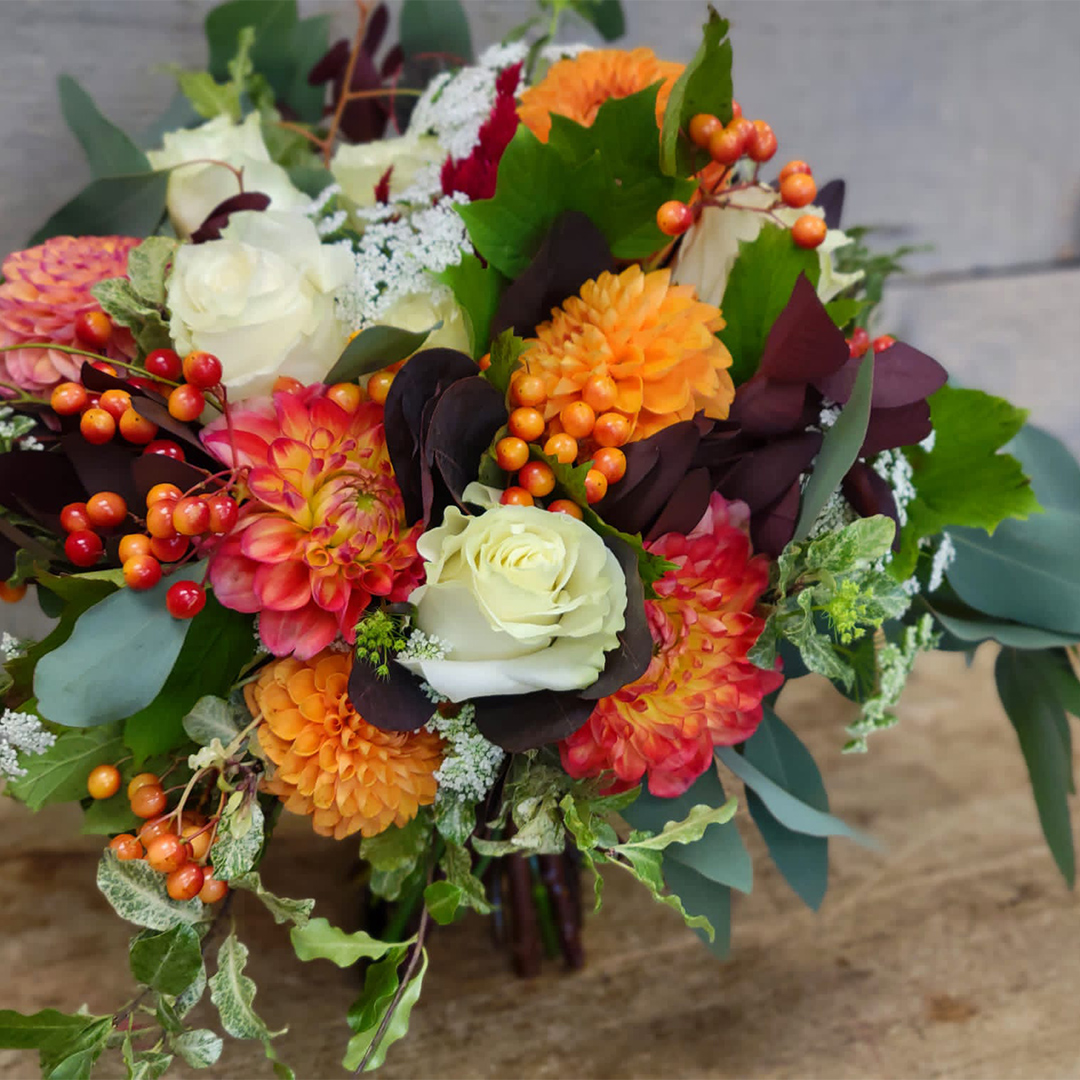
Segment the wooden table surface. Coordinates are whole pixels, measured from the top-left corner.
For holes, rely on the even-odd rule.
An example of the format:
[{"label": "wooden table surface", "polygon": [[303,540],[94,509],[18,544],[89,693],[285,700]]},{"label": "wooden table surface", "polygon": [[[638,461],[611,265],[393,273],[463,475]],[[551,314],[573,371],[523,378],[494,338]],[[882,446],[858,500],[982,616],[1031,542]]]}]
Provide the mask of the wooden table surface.
[{"label": "wooden table surface", "polygon": [[[803,909],[772,868],[750,829],[743,830],[755,857],[755,893],[736,898],[732,957],[718,963],[670,911],[625,880],[609,880],[604,911],[586,923],[587,968],[572,976],[553,967],[533,982],[516,980],[490,946],[485,921],[477,918],[434,934],[428,978],[407,1040],[394,1046],[382,1075],[389,1077],[1074,1077],[1080,1074],[1080,1032],[1076,1020],[1080,962],[1080,909],[1045,851],[1015,738],[993,692],[993,647],[983,647],[970,670],[956,654],[923,658],[902,700],[900,727],[872,738],[869,756],[845,757],[838,752],[850,707],[826,685],[807,678],[786,688],[779,710],[812,748],[824,772],[835,812],[884,841],[880,855],[833,840],[831,889],[819,914]],[[72,837],[75,821],[66,811],[33,816],[6,802],[0,808],[0,900],[3,1007],[113,1010],[131,994],[124,947],[131,928],[115,918],[93,885],[100,840]],[[291,1025],[279,1048],[301,1079],[344,1076],[339,1064],[348,1032],[342,1018],[357,989],[353,976],[324,963],[298,963],[284,934],[254,904],[240,904],[240,924],[260,990],[255,1004],[273,1026]],[[299,821],[273,846],[264,877],[286,895],[318,897],[318,913],[348,921],[347,877],[354,845],[315,841]],[[270,1077],[257,1044],[229,1042],[221,1063],[203,1077]],[[31,1055],[0,1051],[0,1079],[35,1076]]]}]

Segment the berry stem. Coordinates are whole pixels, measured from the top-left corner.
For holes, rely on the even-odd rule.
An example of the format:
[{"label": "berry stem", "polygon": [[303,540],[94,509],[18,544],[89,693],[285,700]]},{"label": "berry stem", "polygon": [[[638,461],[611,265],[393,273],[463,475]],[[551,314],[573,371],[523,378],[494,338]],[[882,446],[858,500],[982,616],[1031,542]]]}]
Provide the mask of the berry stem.
[{"label": "berry stem", "polygon": [[358,25],[342,83],[342,91],[339,97],[329,129],[324,141],[323,154],[324,166],[329,167],[333,151],[334,144],[340,128],[358,58],[361,51],[367,27],[370,10],[369,4],[364,0],[356,0],[358,12]]},{"label": "berry stem", "polygon": [[44,406],[49,405],[49,400],[35,397],[20,387],[12,383],[0,380],[0,386],[16,392],[18,398],[0,398],[0,403],[7,404],[32,404]]}]

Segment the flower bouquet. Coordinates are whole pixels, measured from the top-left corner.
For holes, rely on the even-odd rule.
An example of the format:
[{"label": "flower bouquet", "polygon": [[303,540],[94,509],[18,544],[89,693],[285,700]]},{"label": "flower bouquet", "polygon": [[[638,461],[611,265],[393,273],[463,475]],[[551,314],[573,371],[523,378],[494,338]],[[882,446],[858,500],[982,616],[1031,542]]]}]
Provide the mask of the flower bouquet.
[{"label": "flower bouquet", "polygon": [[[778,137],[733,101],[728,23],[710,10],[697,54],[684,67],[648,51],[561,46],[535,22],[474,62],[461,7],[405,0],[400,45],[383,50],[387,11],[360,3],[356,39],[329,45],[324,18],[298,19],[294,5],[231,2],[208,14],[209,69],[176,72],[183,98],[144,150],[108,121],[73,79],[60,79],[61,104],[96,178],[4,264],[0,295],[0,554],[4,599],[17,600],[30,584],[55,627],[39,642],[4,639],[0,766],[8,795],[31,808],[79,802],[85,831],[106,837],[96,883],[119,916],[138,927],[129,950],[139,993],[116,1013],[0,1011],[0,1046],[38,1049],[45,1076],[87,1077],[105,1051],[119,1053],[131,1077],[159,1077],[177,1056],[196,1069],[216,1063],[223,1039],[189,1017],[207,990],[225,1034],[261,1044],[281,1075],[271,1032],[257,1013],[241,935],[226,913],[237,889],[261,899],[303,960],[365,965],[361,996],[342,1024],[345,1068],[375,1069],[405,1032],[427,968],[426,937],[471,909],[507,924],[519,973],[535,972],[544,948],[581,965],[582,876],[628,873],[722,955],[729,941],[730,889],[750,890],[750,861],[734,819],[738,790],[779,871],[811,908],[823,900],[829,836],[873,842],[832,814],[817,765],[775,706],[785,680],[816,672],[860,706],[859,719],[838,735],[854,753],[886,727],[918,652],[1000,642],[999,694],[1020,738],[1051,852],[1071,884],[1069,711],[1079,712],[1080,589],[1073,552],[1080,469],[1066,450],[1005,400],[953,385],[933,358],[873,327],[884,278],[900,264],[840,225],[844,183],[819,184],[805,161],[777,165]],[[362,929],[333,927],[306,899],[272,895],[259,870],[283,812],[360,851],[368,917]],[[621,31],[615,3],[567,5],[611,38]]]}]

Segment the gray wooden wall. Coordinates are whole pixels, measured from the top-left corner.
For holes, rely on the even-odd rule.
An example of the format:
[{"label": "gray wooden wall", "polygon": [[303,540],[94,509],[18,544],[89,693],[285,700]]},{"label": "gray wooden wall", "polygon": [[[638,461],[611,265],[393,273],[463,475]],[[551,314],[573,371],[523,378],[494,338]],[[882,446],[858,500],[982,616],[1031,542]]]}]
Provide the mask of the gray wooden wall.
[{"label": "gray wooden wall", "polygon": [[[843,175],[849,182],[846,222],[880,225],[882,244],[928,244],[933,250],[911,257],[912,276],[891,289],[882,323],[940,359],[962,382],[1009,395],[1080,452],[1080,125],[1080,2],[1058,0],[716,0],[733,25],[736,93],[749,116],[768,118],[780,138],[780,158],[805,157],[820,179]],[[209,5],[205,0],[0,0],[0,252],[18,247],[37,224],[84,183],[88,173],[59,113],[54,78],[65,70],[79,79],[111,118],[133,133],[150,124],[172,98],[172,79],[152,69],[161,61],[196,67],[205,60],[201,21]],[[629,45],[649,44],[669,59],[689,58],[706,10],[704,0],[625,0]],[[498,39],[536,10],[529,0],[465,0],[478,49]],[[304,12],[331,10],[341,34],[350,32],[353,4],[300,0]],[[597,41],[588,29],[566,26],[564,38]]]}]

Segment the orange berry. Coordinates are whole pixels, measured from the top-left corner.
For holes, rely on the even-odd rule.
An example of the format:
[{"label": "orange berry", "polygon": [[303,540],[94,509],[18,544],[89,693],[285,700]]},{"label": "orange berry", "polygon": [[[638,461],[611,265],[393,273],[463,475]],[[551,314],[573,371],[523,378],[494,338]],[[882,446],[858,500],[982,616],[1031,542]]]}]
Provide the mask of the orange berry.
[{"label": "orange berry", "polygon": [[658,208],[656,216],[657,225],[661,232],[668,236],[675,237],[687,231],[694,221],[694,212],[688,205],[678,200],[669,200]]},{"label": "orange berry", "polygon": [[150,551],[150,539],[146,534],[125,534],[120,540],[119,549],[119,558],[122,563],[137,555],[148,555]]},{"label": "orange berry", "polygon": [[201,860],[205,857],[210,847],[211,837],[211,830],[203,825],[191,823],[182,828],[181,837],[186,843],[190,851],[192,859]]},{"label": "orange berry", "polygon": [[73,382],[64,382],[56,386],[52,391],[50,399],[51,408],[59,415],[73,415],[81,411],[87,403],[89,395],[81,384]]},{"label": "orange berry", "polygon": [[[175,819],[170,815],[162,815],[147,821],[139,830],[138,836],[143,845],[148,845],[156,837],[163,834],[176,832]],[[149,787],[161,787],[157,785],[145,785]]]},{"label": "orange berry", "polygon": [[504,490],[500,500],[501,504],[506,505],[529,506],[534,505],[534,500],[531,494],[522,487],[516,486],[512,486]]},{"label": "orange berry", "polygon": [[551,466],[545,462],[536,460],[528,462],[519,470],[518,477],[519,484],[534,498],[546,496],[553,491],[555,484],[555,477]]},{"label": "orange berry", "polygon": [[327,398],[333,401],[347,412],[352,413],[358,409],[364,398],[364,391],[356,383],[338,383],[331,386],[326,393]]},{"label": "orange berry", "polygon": [[182,384],[171,391],[168,398],[168,411],[173,418],[183,422],[192,422],[200,416],[205,406],[205,397],[200,389],[190,384]]},{"label": "orange berry", "polygon": [[92,769],[87,780],[87,789],[92,798],[99,800],[110,798],[118,792],[121,782],[121,774],[115,766],[110,764],[101,764]]},{"label": "orange berry", "polygon": [[282,375],[276,378],[272,390],[275,394],[280,392],[296,394],[302,392],[305,388],[303,383],[293,377]]},{"label": "orange berry", "polygon": [[171,873],[190,861],[190,852],[187,845],[179,837],[172,833],[166,833],[155,838],[146,846],[146,860],[153,870],[163,873]]},{"label": "orange berry", "polygon": [[604,374],[595,374],[588,379],[582,389],[582,398],[595,412],[600,413],[610,409],[616,402],[618,395],[618,387],[615,381],[611,376]]},{"label": "orange berry", "polygon": [[585,401],[575,401],[563,407],[559,415],[563,430],[579,440],[591,434],[596,420],[596,414],[592,407]]},{"label": "orange berry", "polygon": [[151,487],[146,497],[146,503],[147,507],[151,507],[159,502],[166,501],[175,501],[180,499],[183,493],[177,486],[171,483],[160,483]]},{"label": "orange berry", "polygon": [[603,499],[607,492],[608,481],[605,475],[594,467],[587,472],[585,480],[585,486],[588,503],[593,504]]},{"label": "orange berry", "polygon": [[395,372],[381,371],[372,375],[367,384],[367,392],[372,401],[380,405],[385,403],[391,387],[395,378]]},{"label": "orange berry", "polygon": [[122,438],[135,445],[145,445],[153,441],[158,431],[158,426],[138,413],[135,408],[128,408],[119,418],[119,428]]},{"label": "orange berry", "polygon": [[103,361],[91,361],[91,367],[104,373],[111,376],[116,377],[118,373],[115,367],[112,365]]},{"label": "orange berry", "polygon": [[541,376],[519,371],[511,381],[510,394],[511,400],[514,405],[534,408],[544,403],[547,398],[546,386],[544,380]]},{"label": "orange berry", "polygon": [[545,423],[543,415],[536,409],[529,407],[518,407],[510,413],[508,427],[511,434],[527,442],[537,441],[544,433]]},{"label": "orange berry", "polygon": [[161,562],[174,562],[180,559],[186,552],[189,546],[189,539],[185,536],[177,534],[167,537],[151,537],[150,542],[150,554]]},{"label": "orange berry", "polygon": [[613,447],[620,446],[627,442],[631,433],[630,421],[620,413],[608,412],[598,417],[592,433],[593,438],[602,447]]},{"label": "orange berry", "polygon": [[99,310],[83,312],[76,318],[74,326],[76,336],[83,344],[99,350],[106,345],[111,336],[113,327],[111,321],[105,313]]},{"label": "orange berry", "polygon": [[6,603],[16,603],[24,597],[27,591],[27,585],[24,584],[15,586],[10,585],[7,581],[0,581],[0,600]]},{"label": "orange berry", "polygon": [[825,240],[828,229],[824,219],[812,214],[804,214],[797,219],[793,225],[791,232],[794,243],[801,248],[812,249],[816,248]]},{"label": "orange berry", "polygon": [[485,371],[489,369],[491,365],[490,352],[483,355],[478,362],[479,371]]},{"label": "orange berry", "polygon": [[198,536],[208,531],[210,524],[210,507],[203,499],[197,496],[187,496],[182,498],[173,505],[172,512],[172,521],[175,532],[185,536]]},{"label": "orange berry", "polygon": [[770,125],[762,120],[754,120],[753,129],[747,142],[747,155],[754,161],[760,163],[770,160],[776,152],[778,143],[774,132]]},{"label": "orange berry", "polygon": [[885,334],[877,337],[872,341],[872,348],[875,354],[882,352],[893,346],[897,342],[894,336]]},{"label": "orange berry", "polygon": [[780,181],[780,196],[787,205],[796,208],[804,206],[812,202],[817,192],[816,184],[812,177],[804,173],[795,173]]},{"label": "orange berry", "polygon": [[109,491],[94,493],[87,499],[86,508],[87,517],[95,528],[110,528],[118,525],[127,517],[127,506],[125,501],[119,494]]},{"label": "orange berry", "polygon": [[708,144],[708,148],[711,158],[716,162],[722,165],[729,166],[735,164],[742,156],[745,149],[746,139],[746,134],[733,124],[716,130],[712,135]]},{"label": "orange berry", "polygon": [[565,499],[558,499],[551,502],[547,508],[549,512],[562,513],[580,520],[583,518],[583,511],[576,503],[571,500]]},{"label": "orange berry", "polygon": [[713,115],[701,113],[691,117],[688,130],[691,141],[700,148],[707,148],[712,134],[723,126],[719,118]]},{"label": "orange berry", "polygon": [[198,895],[201,901],[208,904],[216,903],[225,897],[229,891],[229,887],[226,882],[211,876],[208,872],[204,872],[203,884]]},{"label": "orange berry", "polygon": [[593,463],[594,469],[604,475],[609,484],[617,483],[625,475],[627,464],[624,452],[616,447],[608,446],[601,449],[596,453]]},{"label": "orange berry", "polygon": [[779,174],[779,179],[781,182],[791,175],[800,174],[812,175],[812,170],[807,162],[797,159],[793,159],[783,166]]},{"label": "orange berry", "polygon": [[99,407],[108,412],[118,422],[124,412],[131,408],[131,396],[128,391],[117,388],[105,390],[100,396]]},{"label": "orange berry", "polygon": [[739,102],[735,100],[732,100],[732,113],[733,119],[740,118],[743,116],[742,108]]},{"label": "orange berry", "polygon": [[125,584],[129,587],[137,591],[153,588],[161,580],[162,574],[161,564],[157,558],[150,554],[135,555],[124,561],[122,567]]},{"label": "orange berry", "polygon": [[178,534],[173,522],[173,510],[176,504],[176,500],[163,500],[156,503],[148,508],[146,519],[147,530],[152,538],[170,539]]},{"label": "orange berry", "polygon": [[144,853],[143,845],[134,835],[124,833],[114,836],[107,847],[115,852],[119,861],[130,861],[142,858]]},{"label": "orange berry", "polygon": [[550,457],[554,457],[562,464],[570,464],[575,461],[578,453],[578,445],[577,440],[567,433],[561,432],[550,436],[544,444],[544,453]]},{"label": "orange berry", "polygon": [[88,442],[94,445],[101,445],[110,441],[114,436],[116,429],[116,422],[112,415],[103,409],[97,407],[93,407],[86,410],[80,418],[80,430],[83,437]]},{"label": "orange berry", "polygon": [[498,466],[508,472],[515,472],[529,461],[529,446],[523,439],[509,435],[498,441],[496,445],[496,459]]},{"label": "orange berry", "polygon": [[148,819],[158,816],[164,811],[167,804],[167,798],[163,789],[160,785],[147,785],[138,789],[130,800],[132,812],[139,817]]},{"label": "orange berry", "polygon": [[183,901],[195,898],[199,893],[203,885],[205,875],[203,869],[196,864],[189,862],[170,873],[166,880],[166,888],[169,896],[174,900]]},{"label": "orange berry", "polygon": [[133,797],[136,791],[145,786],[161,786],[160,778],[155,774],[150,772],[144,772],[137,775],[130,780],[126,790],[127,796],[129,800]]}]

